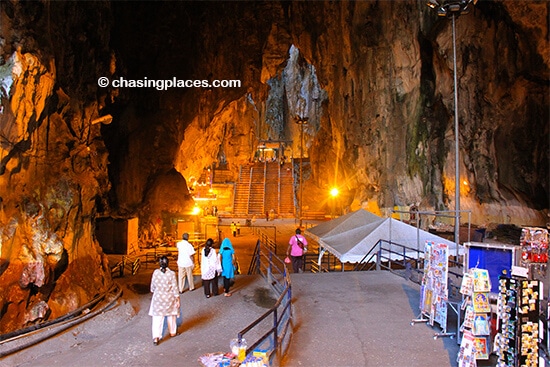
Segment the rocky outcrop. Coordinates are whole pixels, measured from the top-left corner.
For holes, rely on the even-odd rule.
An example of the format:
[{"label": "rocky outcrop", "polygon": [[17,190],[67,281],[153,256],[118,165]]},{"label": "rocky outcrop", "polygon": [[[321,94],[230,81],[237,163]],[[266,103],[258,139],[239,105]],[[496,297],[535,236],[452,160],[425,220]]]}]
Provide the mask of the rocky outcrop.
[{"label": "rocky outcrop", "polygon": [[[109,189],[107,151],[100,135],[100,123],[94,123],[99,116],[101,103],[87,81],[97,70],[108,72],[94,63],[108,54],[104,39],[93,39],[109,33],[101,22],[94,25],[87,21],[85,9],[73,4],[67,4],[1,2],[0,80],[2,84],[0,114],[0,333],[6,333],[44,320],[59,317],[88,302],[111,286],[110,269],[93,234],[93,219],[97,212],[96,206]],[[72,13],[72,18],[61,21],[64,12]],[[101,14],[102,6],[94,7],[91,12]]]}]

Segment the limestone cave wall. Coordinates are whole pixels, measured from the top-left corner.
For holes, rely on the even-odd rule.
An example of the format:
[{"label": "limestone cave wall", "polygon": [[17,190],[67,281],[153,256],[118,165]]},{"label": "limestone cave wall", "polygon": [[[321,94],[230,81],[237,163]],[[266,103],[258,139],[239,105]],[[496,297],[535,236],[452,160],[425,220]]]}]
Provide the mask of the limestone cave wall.
[{"label": "limestone cave wall", "polygon": [[111,287],[109,267],[93,234],[93,222],[101,196],[110,189],[107,172],[108,153],[100,133],[100,123],[96,123],[103,102],[91,80],[97,73],[108,74],[110,53],[109,46],[110,13],[107,4],[93,3],[0,2],[0,100],[0,333],[5,333],[49,319],[54,319],[76,309]]},{"label": "limestone cave wall", "polygon": [[[313,179],[321,188],[331,175],[338,175],[337,181],[348,187],[355,208],[375,199],[377,207],[386,208],[418,202],[422,208],[441,210],[454,208],[453,99],[451,20],[438,18],[420,1],[327,3],[321,7],[308,2],[293,4],[292,30],[293,42],[316,68],[321,84],[329,92],[323,127],[314,139],[312,150]],[[462,209],[472,210],[474,223],[503,222],[544,224],[544,208],[548,208],[548,53],[548,3],[532,2],[480,2],[470,13],[457,19],[457,62],[460,134],[461,182]]]}]

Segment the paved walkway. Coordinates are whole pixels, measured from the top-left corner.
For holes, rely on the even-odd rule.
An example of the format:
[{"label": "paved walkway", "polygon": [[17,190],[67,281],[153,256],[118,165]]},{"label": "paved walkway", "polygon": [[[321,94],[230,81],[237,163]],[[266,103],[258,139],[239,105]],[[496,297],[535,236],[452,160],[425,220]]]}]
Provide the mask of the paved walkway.
[{"label": "paved walkway", "polygon": [[[345,272],[347,273],[291,274],[294,305],[294,333],[289,351],[280,366],[336,367],[344,366],[395,367],[455,367],[458,350],[456,339],[442,338],[434,340],[433,336],[438,330],[424,324],[410,325],[418,312],[420,286],[387,272]],[[149,284],[152,267],[143,270],[137,275],[117,279],[124,291],[122,299],[116,307],[47,341],[0,360],[0,366],[152,366],[166,365],[199,366],[198,358],[205,353],[229,351],[229,341],[252,320],[265,312],[274,301],[270,297],[266,283],[260,276],[239,275],[232,297],[221,296],[205,299],[201,288],[182,294],[182,315],[178,320],[178,330],[182,334],[174,338],[166,337],[157,347],[152,344],[150,332],[151,320],[147,313],[150,301]],[[254,238],[241,227],[242,236],[232,239],[243,263],[248,245],[253,250]],[[287,242],[295,227],[293,220],[277,227],[278,243]]]}]

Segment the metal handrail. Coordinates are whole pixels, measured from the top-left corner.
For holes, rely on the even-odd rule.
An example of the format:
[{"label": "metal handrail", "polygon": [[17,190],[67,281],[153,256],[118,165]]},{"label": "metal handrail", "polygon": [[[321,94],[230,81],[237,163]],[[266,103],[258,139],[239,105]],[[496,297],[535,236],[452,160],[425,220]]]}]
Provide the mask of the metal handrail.
[{"label": "metal handrail", "polygon": [[285,263],[279,258],[268,247],[262,246],[262,242],[258,240],[254,253],[257,263],[257,271],[264,277],[275,292],[279,294],[277,301],[269,310],[238,333],[237,338],[240,343],[243,340],[246,333],[256,329],[262,321],[273,315],[273,319],[272,326],[260,337],[247,347],[246,354],[247,355],[266,342],[270,342],[270,348],[268,348],[268,357],[271,362],[275,355],[279,360],[285,352],[285,344],[289,344],[289,339],[286,339],[292,319],[292,297],[290,276],[286,271]]},{"label": "metal handrail", "polygon": [[259,255],[259,239],[258,241],[254,249],[254,250],[247,274],[250,275],[259,273],[260,262]]}]

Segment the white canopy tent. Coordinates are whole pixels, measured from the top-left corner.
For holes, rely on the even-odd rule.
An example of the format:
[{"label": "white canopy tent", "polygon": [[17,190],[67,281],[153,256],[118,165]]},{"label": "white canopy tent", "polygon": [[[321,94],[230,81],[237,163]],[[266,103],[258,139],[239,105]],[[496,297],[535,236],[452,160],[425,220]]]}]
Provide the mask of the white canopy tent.
[{"label": "white canopy tent", "polygon": [[[367,261],[364,256],[375,247],[380,240],[389,241],[382,244],[382,248],[386,250],[392,250],[410,257],[417,258],[419,253],[423,253],[426,241],[448,244],[449,255],[456,255],[456,244],[439,236],[433,234],[392,218],[382,218],[365,210],[361,209],[338,218],[308,229],[306,233],[317,241],[322,249],[319,256],[319,265],[325,251],[330,252],[342,262],[356,263]],[[397,254],[393,254],[392,258],[403,258]],[[404,251],[402,245],[410,249]],[[397,244],[401,246],[391,244]]]}]

